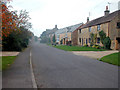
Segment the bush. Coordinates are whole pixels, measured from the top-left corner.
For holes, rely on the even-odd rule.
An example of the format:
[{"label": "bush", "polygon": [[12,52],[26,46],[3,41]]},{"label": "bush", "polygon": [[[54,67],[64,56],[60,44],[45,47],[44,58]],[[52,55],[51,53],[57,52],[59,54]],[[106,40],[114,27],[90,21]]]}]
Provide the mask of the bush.
[{"label": "bush", "polygon": [[87,43],[86,45],[85,43],[84,47],[88,47]]},{"label": "bush", "polygon": [[15,33],[11,33],[11,35],[10,33],[8,37],[3,37],[3,44],[2,42],[3,46],[3,50],[8,51],[21,51],[22,50],[21,41],[22,43],[21,39],[19,39]]},{"label": "bush", "polygon": [[111,41],[109,37],[106,37],[103,42],[105,50],[106,49],[110,49],[111,45]]},{"label": "bush", "polygon": [[100,49],[100,46],[98,45],[94,45],[91,47],[98,49]]}]

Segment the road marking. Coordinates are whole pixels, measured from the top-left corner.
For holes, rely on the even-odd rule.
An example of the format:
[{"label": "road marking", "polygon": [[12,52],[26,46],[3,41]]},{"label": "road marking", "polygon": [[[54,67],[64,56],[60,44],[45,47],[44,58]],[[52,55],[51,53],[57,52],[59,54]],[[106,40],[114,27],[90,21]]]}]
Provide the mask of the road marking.
[{"label": "road marking", "polygon": [[33,72],[32,59],[31,58],[32,54],[30,49],[30,66],[32,79],[33,88],[37,89],[37,85],[35,79],[35,77]]}]

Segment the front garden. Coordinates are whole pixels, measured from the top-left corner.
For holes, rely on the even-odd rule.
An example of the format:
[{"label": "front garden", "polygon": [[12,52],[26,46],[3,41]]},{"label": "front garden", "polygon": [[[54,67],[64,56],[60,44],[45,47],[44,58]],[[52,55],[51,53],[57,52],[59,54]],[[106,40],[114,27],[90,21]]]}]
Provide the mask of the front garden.
[{"label": "front garden", "polygon": [[53,47],[67,51],[105,51],[105,49],[101,49],[95,48],[98,46],[93,47],[89,47],[85,46],[82,47],[78,46],[69,46],[63,45],[59,45],[57,46],[53,46]]},{"label": "front garden", "polygon": [[114,53],[103,57],[99,60],[110,64],[111,64],[115,65],[120,66],[120,60],[119,55],[120,57],[120,52],[116,53]]},{"label": "front garden", "polygon": [[2,64],[0,64],[1,65],[3,66],[0,66],[2,69],[3,70],[4,70],[8,69],[11,65],[11,63],[12,65],[14,61],[16,57],[17,56],[4,56],[0,57],[1,59],[2,57]]}]

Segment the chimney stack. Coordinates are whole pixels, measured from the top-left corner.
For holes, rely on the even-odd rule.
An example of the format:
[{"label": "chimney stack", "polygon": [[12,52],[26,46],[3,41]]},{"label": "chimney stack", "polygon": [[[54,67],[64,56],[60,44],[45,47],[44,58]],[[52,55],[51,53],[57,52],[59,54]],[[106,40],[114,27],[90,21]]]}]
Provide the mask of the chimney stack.
[{"label": "chimney stack", "polygon": [[106,7],[106,11],[104,11],[104,15],[107,16],[105,15],[109,15],[110,10],[109,12],[108,7],[107,5]]},{"label": "chimney stack", "polygon": [[89,22],[89,17],[87,17],[87,22]]},{"label": "chimney stack", "polygon": [[57,28],[57,25],[55,25],[55,28]]}]

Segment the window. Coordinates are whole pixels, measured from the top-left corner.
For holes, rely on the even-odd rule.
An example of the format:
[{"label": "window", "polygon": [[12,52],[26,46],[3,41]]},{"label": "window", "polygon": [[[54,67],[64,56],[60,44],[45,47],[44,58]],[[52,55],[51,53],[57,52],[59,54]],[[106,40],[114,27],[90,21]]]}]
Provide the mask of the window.
[{"label": "window", "polygon": [[100,38],[97,38],[97,42],[99,45],[100,41]]},{"label": "window", "polygon": [[91,43],[91,38],[89,38],[89,43]]},{"label": "window", "polygon": [[79,33],[81,33],[81,29],[79,29]]},{"label": "window", "polygon": [[89,32],[91,32],[91,27],[89,27]]},{"label": "window", "polygon": [[120,22],[117,22],[117,28],[120,29]]},{"label": "window", "polygon": [[87,38],[86,40],[86,45],[87,43]]},{"label": "window", "polygon": [[99,32],[100,28],[100,25],[97,25],[97,29]]},{"label": "window", "polygon": [[79,38],[79,42],[81,43],[81,38]]}]

